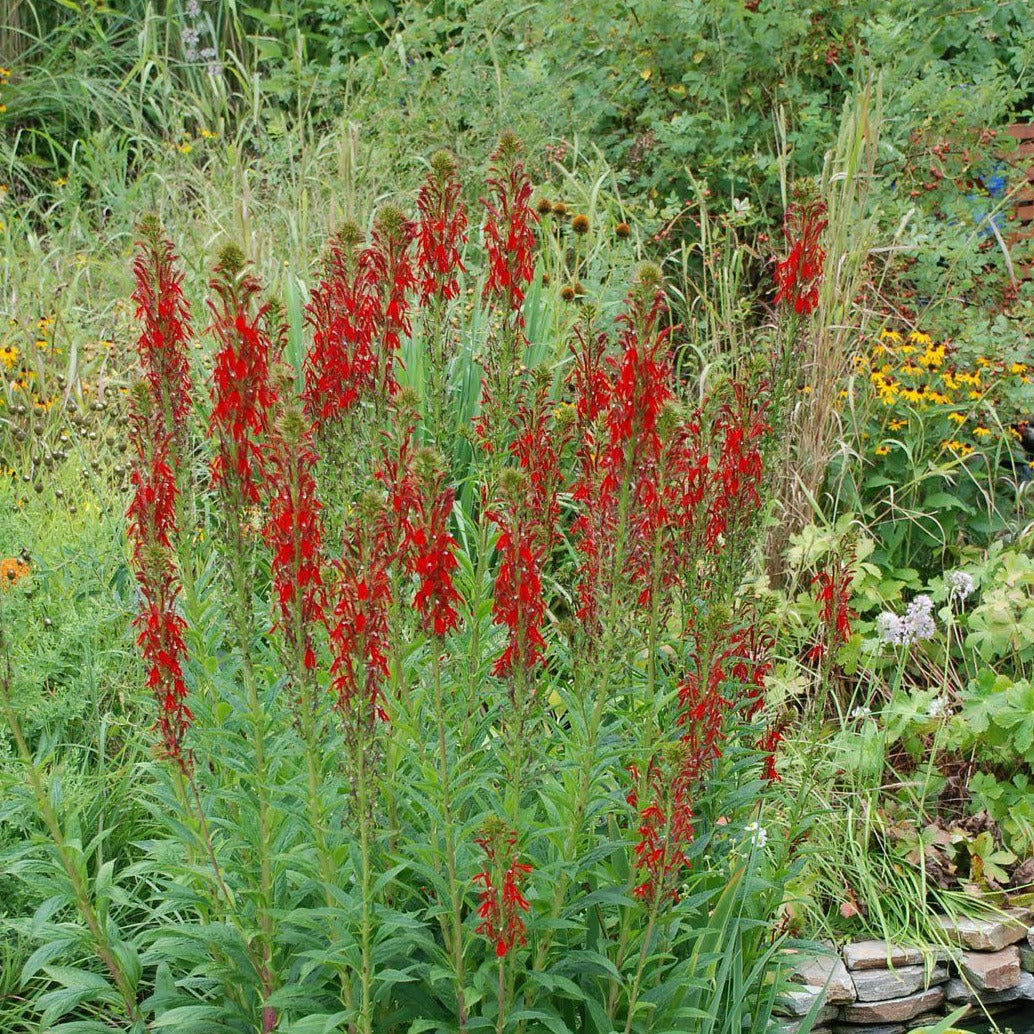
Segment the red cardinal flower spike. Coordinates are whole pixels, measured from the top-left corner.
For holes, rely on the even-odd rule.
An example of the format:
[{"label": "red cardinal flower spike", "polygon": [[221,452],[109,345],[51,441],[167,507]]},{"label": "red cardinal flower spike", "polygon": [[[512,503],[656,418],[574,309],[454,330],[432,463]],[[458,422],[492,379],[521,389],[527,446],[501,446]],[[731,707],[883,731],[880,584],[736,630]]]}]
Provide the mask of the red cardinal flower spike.
[{"label": "red cardinal flower spike", "polygon": [[828,223],[822,217],[826,207],[820,200],[792,204],[785,215],[784,232],[789,248],[787,256],[777,264],[775,276],[777,286],[776,305],[788,304],[798,315],[809,315],[818,305],[818,292],[826,254],[820,243],[822,233]]},{"label": "red cardinal flower spike", "polygon": [[522,890],[525,878],[532,870],[531,866],[518,861],[516,833],[499,819],[490,819],[485,825],[484,833],[474,841],[485,851],[487,868],[474,877],[474,883],[480,885],[478,915],[481,921],[475,930],[493,944],[496,957],[502,959],[517,946],[525,943],[526,935],[522,914],[528,912],[530,905]]},{"label": "red cardinal flower spike", "polygon": [[209,427],[216,444],[216,455],[212,465],[213,481],[227,493],[235,509],[260,502],[264,470],[263,444],[269,431],[270,412],[277,398],[270,378],[273,348],[264,324],[265,308],[254,306],[261,284],[253,277],[243,272],[244,259],[238,248],[224,249],[211,284],[218,300],[211,303],[213,318],[212,328],[220,346],[215,358],[213,404]]},{"label": "red cardinal flower spike", "polygon": [[416,239],[416,262],[421,306],[426,307],[432,300],[447,301],[457,297],[459,290],[457,274],[464,271],[460,253],[467,239],[467,216],[460,197],[461,187],[454,158],[447,152],[441,151],[432,156],[428,176],[418,195],[417,204],[419,215]]},{"label": "red cardinal flower spike", "polygon": [[453,573],[459,565],[455,555],[458,545],[447,529],[454,501],[454,490],[445,486],[441,458],[430,450],[420,450],[413,461],[417,485],[414,511],[409,523],[407,557],[410,571],[418,577],[419,585],[413,601],[426,634],[442,637],[455,628],[459,620],[457,607],[461,599],[453,584]]},{"label": "red cardinal flower spike", "polygon": [[277,610],[277,626],[284,638],[289,655],[299,660],[306,671],[316,668],[314,633],[325,621],[322,573],[322,534],[319,503],[314,475],[317,459],[303,416],[297,409],[288,409],[282,416],[272,436],[267,458],[269,518],[263,534],[271,553],[271,575]]}]

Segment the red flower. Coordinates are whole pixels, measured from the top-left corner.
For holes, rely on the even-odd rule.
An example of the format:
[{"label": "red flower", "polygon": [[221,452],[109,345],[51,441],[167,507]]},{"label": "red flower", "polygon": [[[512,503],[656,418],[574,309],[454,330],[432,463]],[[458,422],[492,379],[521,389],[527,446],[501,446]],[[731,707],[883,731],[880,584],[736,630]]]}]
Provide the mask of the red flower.
[{"label": "red flower", "polygon": [[467,216],[460,197],[461,189],[453,156],[441,150],[432,157],[428,176],[418,195],[417,206],[420,215],[416,237],[416,262],[418,274],[421,306],[426,306],[431,299],[446,301],[455,298],[459,292],[457,273],[465,271],[459,251],[467,239]]},{"label": "red flower", "polygon": [[531,400],[518,402],[516,415],[509,419],[515,433],[510,444],[510,452],[527,475],[529,492],[525,502],[530,520],[536,530],[537,543],[543,557],[549,557],[560,523],[560,511],[558,495],[562,480],[559,464],[559,453],[563,450],[569,431],[557,427],[552,417],[551,376],[544,371],[537,371]]},{"label": "red flower", "polygon": [[489,512],[488,516],[501,531],[495,547],[500,557],[495,583],[492,615],[493,623],[504,626],[508,630],[507,645],[493,667],[493,674],[504,677],[517,671],[527,673],[543,662],[544,641],[541,630],[545,620],[546,607],[542,592],[541,571],[543,556],[538,525],[521,503],[519,486],[515,485],[497,508]]},{"label": "red flower", "polygon": [[790,250],[786,257],[777,264],[775,278],[778,289],[774,304],[790,304],[796,313],[802,315],[810,314],[818,305],[818,290],[826,254],[820,243],[821,235],[828,222],[821,218],[826,207],[820,200],[791,205],[785,214],[784,231]]},{"label": "red flower", "polygon": [[767,419],[767,402],[764,384],[751,392],[743,382],[732,382],[733,400],[720,408],[714,427],[714,435],[718,443],[718,454],[715,469],[720,487],[709,495],[705,548],[712,550],[720,538],[727,538],[748,531],[761,505],[760,491],[764,472],[761,447],[764,439],[771,429]]},{"label": "red flower", "polygon": [[[129,532],[134,544],[134,553],[138,561],[142,550],[155,547],[171,550],[176,529],[176,502],[178,491],[169,460],[168,438],[151,440],[146,437],[146,419],[134,415],[135,437],[140,455],[132,471],[131,480],[135,490],[127,514],[130,521]],[[144,455],[149,450],[150,457]]]},{"label": "red flower", "polygon": [[[687,767],[683,762],[683,756],[687,751],[685,741],[679,741],[657,762],[651,762],[645,786],[650,792],[652,801],[639,812],[639,841],[634,849],[635,867],[640,882],[633,889],[634,896],[651,904],[657,897],[678,900],[682,872],[690,865],[686,852],[694,836],[691,780],[687,776]],[[634,808],[639,808],[638,793],[633,785],[626,797],[628,804]],[[632,766],[629,771],[634,782],[639,782],[639,772]]]},{"label": "red flower", "polygon": [[654,475],[660,452],[658,419],[662,410],[672,397],[670,364],[667,352],[668,328],[659,326],[666,309],[661,273],[654,266],[644,266],[638,273],[621,318],[620,357],[611,363],[614,371],[607,415],[607,475],[602,486],[605,494],[616,495],[627,478],[630,485],[650,483]]},{"label": "red flower", "polygon": [[130,538],[133,542],[135,576],[140,590],[141,604],[133,625],[138,631],[137,640],[147,671],[146,683],[153,693],[158,707],[158,724],[165,753],[186,771],[190,761],[182,746],[193,716],[185,703],[187,694],[183,670],[186,652],[183,636],[186,627],[176,608],[179,585],[173,561],[172,540],[175,533],[177,486],[168,460],[169,438],[150,440],[147,434],[151,424],[147,414],[134,413],[138,456],[132,475],[135,491],[128,510]]},{"label": "red flower", "polygon": [[392,601],[390,571],[397,548],[391,522],[383,497],[370,493],[361,503],[360,512],[346,531],[343,553],[339,562],[333,625],[330,629],[332,690],[337,694],[338,707],[345,719],[347,734],[361,736],[369,732],[376,720],[388,720],[383,705],[383,686],[388,677],[388,612]]},{"label": "red flower", "polygon": [[496,819],[486,824],[485,834],[474,841],[485,851],[488,867],[473,877],[475,884],[480,884],[478,914],[481,921],[475,930],[493,944],[497,958],[502,958],[517,945],[523,945],[527,939],[521,913],[529,911],[530,905],[522,890],[523,879],[533,868],[517,861],[516,845],[517,835]]},{"label": "red flower", "polygon": [[145,572],[137,571],[143,605],[133,624],[138,631],[137,642],[148,670],[146,683],[155,696],[159,711],[157,723],[166,755],[186,770],[190,763],[189,755],[184,753],[183,744],[193,716],[186,703],[187,691],[183,671],[186,649],[183,637],[187,625],[176,611],[178,584],[173,568],[156,563]]},{"label": "red flower", "polygon": [[314,629],[325,622],[322,571],[320,506],[313,474],[318,459],[312,447],[311,437],[300,413],[287,411],[273,435],[267,452],[268,508],[269,517],[263,534],[271,553],[271,575],[274,595],[279,613],[277,624],[286,642],[290,655],[300,660],[304,669],[313,670],[316,664],[313,636]]},{"label": "red flower", "polygon": [[415,497],[415,510],[408,523],[408,547],[406,551],[409,570],[420,579],[414,602],[425,632],[442,637],[456,627],[459,619],[456,607],[461,599],[453,584],[453,573],[458,566],[455,554],[457,544],[447,529],[454,499],[453,488],[444,486],[444,474],[437,458],[425,453],[417,456],[419,489]]},{"label": "red flower", "polygon": [[317,430],[351,412],[362,398],[372,396],[376,382],[376,362],[372,348],[371,307],[367,298],[368,283],[359,274],[356,250],[361,235],[356,227],[348,226],[330,241],[329,252],[324,262],[322,279],[314,291],[306,312],[306,318],[313,331],[312,345],[305,363],[305,411]]},{"label": "red flower", "polygon": [[251,311],[261,285],[254,277],[240,272],[244,260],[236,249],[226,249],[211,283],[219,301],[210,303],[214,317],[212,327],[220,346],[215,358],[213,404],[209,427],[217,449],[212,465],[213,481],[228,492],[234,509],[259,502],[264,469],[263,441],[269,430],[269,413],[277,398],[270,379],[272,348],[263,320],[267,306]]},{"label": "red flower", "polygon": [[[679,727],[683,730],[680,738],[651,764],[647,780],[651,802],[639,813],[639,842],[635,850],[638,871],[644,878],[634,891],[637,896],[651,901],[657,892],[677,898],[679,877],[688,860],[686,850],[694,837],[692,799],[719,758],[736,715],[753,718],[762,705],[765,680],[771,669],[772,636],[760,633],[753,622],[734,628],[702,628],[692,623],[688,633],[690,640],[689,669],[679,687]],[[779,727],[769,728],[757,746],[766,752],[765,777],[775,778],[772,753],[779,738]],[[638,808],[637,790],[630,791],[627,803]],[[633,778],[638,781],[640,775],[632,769]]]},{"label": "red flower", "polygon": [[852,566],[853,557],[840,557],[836,563],[819,571],[812,579],[812,585],[817,586],[816,597],[818,604],[818,615],[821,626],[821,638],[808,652],[807,657],[809,661],[815,662],[821,659],[830,648],[836,650],[845,644],[852,635],[851,622],[856,616],[850,606],[850,590],[853,577]]},{"label": "red flower", "polygon": [[183,744],[192,719],[183,670],[187,655],[184,640],[185,623],[177,610],[179,581],[173,556],[177,532],[177,472],[185,444],[186,422],[192,404],[187,345],[190,335],[189,310],[181,289],[182,274],[177,270],[174,250],[155,218],[144,222],[133,266],[136,316],[143,323],[137,344],[147,386],[139,385],[131,405],[135,458],[132,471],[133,495],[127,512],[129,536],[133,545],[133,566],[140,593],[140,608],[134,620],[138,645],[147,670],[146,682],[158,705],[157,723],[164,753],[186,772],[191,762]]},{"label": "red flower", "polygon": [[157,219],[149,218],[142,223],[133,270],[135,285],[132,297],[136,304],[136,318],[142,322],[138,351],[153,403],[153,416],[157,423],[154,435],[182,439],[185,421],[190,410],[192,393],[187,346],[191,336],[189,307],[182,293],[182,274],[177,268],[173,245],[164,234]]},{"label": "red flower", "polygon": [[580,322],[575,326],[571,346],[572,362],[568,385],[573,394],[576,417],[574,432],[576,447],[577,472],[571,491],[573,499],[581,505],[572,526],[572,534],[580,557],[577,575],[579,606],[578,618],[586,629],[596,632],[599,628],[601,605],[608,595],[610,567],[603,562],[605,555],[612,555],[615,516],[612,498],[603,497],[602,483],[606,473],[605,461],[607,446],[605,424],[611,389],[606,356],[607,337],[605,333],[595,333],[590,325]]},{"label": "red flower", "polygon": [[518,327],[525,326],[521,311],[526,289],[533,277],[534,269],[535,237],[534,228],[539,219],[530,203],[532,186],[521,157],[521,144],[512,133],[503,133],[493,155],[488,184],[492,198],[482,200],[487,214],[483,229],[489,267],[483,297],[495,299],[504,309],[508,319],[512,317]]},{"label": "red flower", "polygon": [[409,297],[417,282],[412,266],[410,250],[416,231],[415,225],[394,205],[384,205],[377,214],[370,243],[360,257],[365,290],[365,303],[369,308],[366,316],[373,334],[372,350],[376,361],[376,397],[384,401],[398,390],[393,366],[403,338],[410,336]]}]

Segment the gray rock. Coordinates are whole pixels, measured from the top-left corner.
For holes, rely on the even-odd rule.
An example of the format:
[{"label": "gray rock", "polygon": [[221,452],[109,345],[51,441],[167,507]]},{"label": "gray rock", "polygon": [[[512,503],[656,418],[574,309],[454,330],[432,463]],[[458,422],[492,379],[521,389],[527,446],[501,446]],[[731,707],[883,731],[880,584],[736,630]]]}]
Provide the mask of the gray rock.
[{"label": "gray rock", "polygon": [[1019,949],[1013,945],[997,952],[965,952],[962,961],[962,973],[973,988],[979,992],[990,991],[994,992],[1006,990],[1015,986],[1019,983],[1021,973]]},{"label": "gray rock", "polygon": [[[817,1026],[812,1028],[810,1034],[816,1034],[831,1021],[837,1019],[839,1010],[836,1006],[822,1006],[813,1020]],[[771,1028],[771,1034],[798,1034],[804,1022],[804,1017],[782,1023],[775,1027]]]},{"label": "gray rock", "polygon": [[794,989],[783,992],[779,997],[774,1010],[779,1015],[793,1017],[803,1017],[807,1015],[822,991],[821,987],[807,985],[800,989]]},{"label": "gray rock", "polygon": [[858,1002],[843,1007],[841,1011],[841,1019],[847,1023],[862,1024],[889,1024],[905,1022],[925,1013],[939,1009],[943,1004],[945,997],[944,989],[938,987],[907,996],[886,1001],[870,1002]]},{"label": "gray rock", "polygon": [[1027,924],[1019,915],[1010,915],[1004,918],[980,919],[938,917],[938,921],[950,938],[960,942],[968,949],[978,951],[998,951],[1023,939],[1027,934]]},{"label": "gray rock", "polygon": [[866,1002],[874,1002],[905,997],[911,995],[932,985],[943,983],[948,976],[946,967],[939,965],[932,968],[928,981],[925,966],[905,966],[891,970],[878,969],[856,972],[853,978],[858,1000]]},{"label": "gray rock", "polygon": [[978,994],[972,990],[959,978],[950,979],[946,987],[948,1001],[954,1005],[966,1003],[971,1005],[979,1002],[986,1006],[1008,1004],[1026,1000],[1034,1001],[1034,974],[1021,972],[1019,981],[1014,987],[1000,991],[990,991]]},{"label": "gray rock", "polygon": [[1027,933],[1027,939],[1030,946],[1033,951],[1034,949],[1034,927],[1031,927]]},{"label": "gray rock", "polygon": [[854,983],[844,964],[837,955],[827,956],[804,956],[797,962],[792,970],[792,979],[801,983],[815,987],[825,988],[825,1003],[830,1004],[842,1004],[854,1001],[856,997]]},{"label": "gray rock", "polygon": [[1021,969],[1025,972],[1030,973],[1034,973],[1034,949],[1021,946],[1019,950],[1020,952],[1020,959]]},{"label": "gray rock", "polygon": [[849,970],[862,970],[885,969],[889,966],[904,966],[917,965],[923,963],[923,953],[917,949],[890,944],[881,940],[867,940],[846,945],[843,950],[844,962]]},{"label": "gray rock", "polygon": [[841,1024],[835,1024],[832,1028],[832,1034],[904,1034],[908,1028],[903,1024],[881,1024],[865,1026],[857,1026]]}]

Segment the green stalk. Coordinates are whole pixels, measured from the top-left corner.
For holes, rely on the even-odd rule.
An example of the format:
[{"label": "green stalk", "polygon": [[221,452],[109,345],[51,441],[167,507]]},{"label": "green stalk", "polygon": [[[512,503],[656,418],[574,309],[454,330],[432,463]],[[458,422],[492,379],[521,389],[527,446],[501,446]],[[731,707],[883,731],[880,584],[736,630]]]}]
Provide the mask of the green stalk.
[{"label": "green stalk", "polygon": [[640,950],[636,971],[629,994],[628,1013],[623,1034],[630,1034],[634,1018],[634,1012],[641,990],[650,944],[659,914],[661,902],[666,890],[663,877],[667,870],[670,847],[671,824],[674,810],[669,802],[664,833],[664,852],[659,869],[660,876],[657,880],[650,908],[647,925]]},{"label": "green stalk", "polygon": [[265,998],[275,990],[275,981],[270,970],[275,934],[275,926],[272,915],[273,900],[270,834],[268,772],[266,753],[266,724],[253,663],[251,649],[254,636],[251,606],[250,581],[246,559],[246,546],[241,535],[239,519],[232,522],[231,547],[231,572],[236,600],[232,615],[232,621],[241,651],[242,669],[253,731],[253,747],[255,754],[255,788],[258,802],[260,879],[259,892],[260,901],[259,922],[262,939],[260,978]]},{"label": "green stalk", "polygon": [[446,722],[441,677],[440,643],[435,640],[432,661],[439,750],[439,777],[442,799],[447,872],[451,907],[451,932],[443,926],[443,933],[447,949],[452,952],[457,995],[459,1034],[465,1034],[467,1022],[467,1012],[465,1000],[462,913],[462,896],[457,872],[455,827],[452,810],[450,769],[446,735]]},{"label": "green stalk", "polygon": [[[308,789],[307,805],[310,823],[313,830],[323,889],[324,903],[329,912],[334,909],[335,904],[331,888],[337,884],[338,875],[329,847],[316,758],[316,750],[318,743],[315,715],[306,700],[302,699],[300,709],[302,720],[302,732],[305,743]],[[351,984],[344,966],[336,966],[344,1003],[350,1012],[354,1009],[354,997]],[[331,944],[336,943],[338,939],[334,929],[330,927],[328,935]]]},{"label": "green stalk", "polygon": [[499,966],[497,990],[497,1011],[496,1034],[503,1034],[505,1027],[505,1004],[506,994],[505,971],[505,955],[499,958]]},{"label": "green stalk", "polygon": [[373,926],[372,905],[371,823],[368,780],[368,747],[364,742],[360,747],[358,783],[361,860],[361,879],[362,911],[360,935],[361,967],[360,1031],[364,1034],[372,1034],[373,1027],[372,978],[372,930]]}]

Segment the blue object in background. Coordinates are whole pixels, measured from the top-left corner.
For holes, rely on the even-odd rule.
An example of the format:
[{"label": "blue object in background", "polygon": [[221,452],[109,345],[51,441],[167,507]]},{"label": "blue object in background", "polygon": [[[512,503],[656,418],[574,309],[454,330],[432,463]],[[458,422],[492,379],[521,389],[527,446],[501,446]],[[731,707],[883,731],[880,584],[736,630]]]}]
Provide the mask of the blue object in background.
[{"label": "blue object in background", "polygon": [[992,215],[991,211],[994,205],[989,205],[988,201],[997,202],[1004,198],[1007,190],[1007,182],[1005,174],[1007,167],[1004,163],[996,162],[985,172],[978,175],[978,180],[987,192],[986,196],[974,193],[967,195],[966,200],[979,236],[985,238],[994,235],[996,229],[1001,236],[1005,231],[1004,220],[1006,212],[1000,209]]}]

